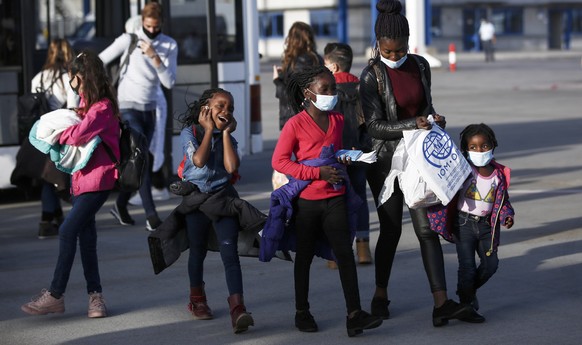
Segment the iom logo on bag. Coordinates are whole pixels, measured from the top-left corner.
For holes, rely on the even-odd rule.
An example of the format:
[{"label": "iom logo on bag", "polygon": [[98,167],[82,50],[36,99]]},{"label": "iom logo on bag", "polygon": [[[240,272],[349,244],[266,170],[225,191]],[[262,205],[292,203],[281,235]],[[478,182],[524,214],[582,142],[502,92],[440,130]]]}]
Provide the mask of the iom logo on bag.
[{"label": "iom logo on bag", "polygon": [[[423,153],[426,160],[429,163],[433,166],[438,168],[442,168],[444,163],[446,163],[448,158],[453,154],[456,156],[453,149],[453,143],[450,136],[446,135],[433,131],[431,131],[425,138],[423,142]],[[458,157],[452,157],[453,161]]]}]

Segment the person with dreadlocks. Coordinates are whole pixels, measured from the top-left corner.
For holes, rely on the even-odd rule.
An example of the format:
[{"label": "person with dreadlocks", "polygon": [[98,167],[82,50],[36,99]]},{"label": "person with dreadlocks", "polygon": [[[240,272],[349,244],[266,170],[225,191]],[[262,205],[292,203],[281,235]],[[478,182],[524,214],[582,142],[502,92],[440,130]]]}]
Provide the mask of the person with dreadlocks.
[{"label": "person with dreadlocks", "polygon": [[[493,130],[484,123],[468,125],[460,134],[460,143],[461,151],[471,165],[472,173],[467,179],[456,196],[447,206],[437,205],[429,208],[429,217],[431,229],[443,236],[447,240],[456,244],[459,267],[458,274],[457,292],[461,302],[473,306],[472,317],[460,320],[476,323],[484,322],[485,318],[477,312],[479,308],[476,291],[492,277],[497,270],[499,262],[497,251],[501,226],[511,228],[514,224],[514,211],[509,200],[508,189],[510,181],[510,169],[495,161],[493,154],[498,144]],[[480,258],[479,266],[476,265],[475,254]]]},{"label": "person with dreadlocks", "polygon": [[[402,232],[403,194],[398,183],[395,183],[394,192],[387,202],[379,206],[379,196],[385,180],[390,171],[393,154],[405,130],[432,128],[426,117],[431,113],[442,128],[446,124],[443,116],[437,115],[432,105],[431,90],[431,75],[428,62],[422,56],[408,53],[409,26],[406,17],[401,14],[402,6],[398,0],[380,0],[377,4],[378,16],[375,23],[376,44],[373,57],[361,73],[360,82],[360,95],[368,134],[371,138],[373,149],[378,153],[378,160],[368,168],[368,182],[377,206],[380,229],[375,251],[375,281],[376,287],[371,304],[371,314],[387,319],[389,315],[388,283],[398,243]],[[447,324],[448,320],[467,316],[471,309],[447,298],[443,253],[437,234],[430,229],[426,208],[409,209],[415,233],[419,241],[424,266],[434,301],[433,316],[433,325],[437,327]]]},{"label": "person with dreadlocks", "polygon": [[[383,321],[379,318],[371,315],[361,309],[356,268],[352,248],[353,238],[348,225],[348,209],[346,198],[346,182],[345,164],[350,162],[344,159],[339,162],[335,157],[335,150],[342,148],[342,136],[344,121],[343,114],[332,111],[337,101],[336,83],[331,71],[324,66],[313,66],[292,75],[288,84],[287,92],[296,115],[290,118],[283,128],[272,157],[272,168],[292,177],[288,185],[296,183],[298,193],[293,196],[292,206],[296,252],[294,271],[296,312],[295,317],[295,325],[302,332],[316,332],[318,327],[311,313],[308,300],[310,268],[314,255],[319,253],[320,243],[324,238],[332,250],[338,266],[348,314],[346,321],[347,333],[351,337],[361,333],[366,329],[378,327]],[[276,194],[287,190],[285,185],[272,193]],[[263,233],[269,231],[270,220],[268,219]],[[272,196],[270,205],[274,204]],[[269,217],[274,218],[271,211]]]},{"label": "person with dreadlocks", "polygon": [[[183,128],[180,135],[185,161],[183,169],[183,180],[193,183],[201,193],[215,194],[226,188],[232,188],[230,181],[239,168],[240,160],[237,151],[237,142],[232,135],[238,125],[234,115],[234,100],[231,93],[221,88],[206,89],[199,99],[191,104],[188,114],[182,118]],[[203,320],[213,319],[213,314],[207,303],[203,273],[203,266],[207,251],[209,232],[214,229],[219,245],[219,249],[225,272],[229,295],[228,300],[233,330],[237,334],[248,330],[255,323],[252,317],[246,310],[243,298],[243,289],[242,272],[238,252],[237,244],[240,227],[237,217],[231,216],[210,218],[200,210],[195,210],[186,215],[186,229],[190,251],[188,265],[190,285],[190,302],[188,307],[194,319]]]}]

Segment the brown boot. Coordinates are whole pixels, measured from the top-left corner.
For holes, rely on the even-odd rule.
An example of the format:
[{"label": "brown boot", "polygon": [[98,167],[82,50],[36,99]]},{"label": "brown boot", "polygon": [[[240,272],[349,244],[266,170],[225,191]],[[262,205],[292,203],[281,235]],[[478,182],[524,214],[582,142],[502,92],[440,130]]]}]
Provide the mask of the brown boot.
[{"label": "brown boot", "polygon": [[207,303],[206,295],[205,294],[204,285],[198,287],[190,287],[190,303],[188,304],[188,308],[195,319],[200,320],[209,320],[213,318],[212,312]]},{"label": "brown boot", "polygon": [[242,294],[234,294],[229,296],[227,300],[229,304],[233,330],[235,334],[237,334],[248,330],[248,327],[254,325],[254,321],[252,317],[246,310],[244,303]]},{"label": "brown boot", "polygon": [[337,263],[333,260],[328,260],[327,263],[327,267],[330,269],[338,269]]},{"label": "brown boot", "polygon": [[357,239],[356,242],[356,246],[358,261],[359,264],[371,264],[372,260],[371,253],[369,245],[369,240],[368,238],[365,238],[361,239]]}]

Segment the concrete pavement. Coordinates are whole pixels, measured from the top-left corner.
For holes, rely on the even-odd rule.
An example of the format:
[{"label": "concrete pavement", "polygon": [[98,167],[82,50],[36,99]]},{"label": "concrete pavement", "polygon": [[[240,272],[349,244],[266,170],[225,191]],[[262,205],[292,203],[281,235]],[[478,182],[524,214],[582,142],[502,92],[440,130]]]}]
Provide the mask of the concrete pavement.
[{"label": "concrete pavement", "polygon": [[[209,302],[215,314],[214,321],[193,321],[186,310],[188,287],[185,252],[177,263],[156,277],[153,273],[146,244],[145,219],[141,208],[131,208],[139,225],[131,227],[118,226],[109,214],[114,194],[98,215],[100,268],[105,297],[111,317],[91,321],[86,315],[87,301],[79,257],[75,263],[67,291],[65,314],[30,318],[20,311],[20,306],[50,283],[58,249],[58,240],[37,240],[36,233],[40,203],[34,202],[0,205],[0,344],[298,344],[573,344],[580,344],[582,330],[579,313],[582,308],[582,174],[581,137],[582,121],[582,71],[579,52],[534,57],[532,53],[504,55],[498,52],[498,61],[490,65],[480,61],[481,54],[458,56],[457,72],[451,73],[444,68],[433,71],[433,101],[438,113],[447,116],[447,129],[456,140],[462,128],[471,123],[485,122],[495,130],[498,139],[497,160],[513,168],[510,195],[517,213],[515,227],[502,232],[499,271],[479,292],[481,311],[488,321],[478,325],[452,321],[446,327],[434,328],[431,323],[432,300],[420,258],[419,247],[406,212],[403,232],[390,281],[391,317],[380,328],[368,331],[356,338],[348,338],[345,329],[345,309],[337,271],[328,270],[321,258],[313,261],[310,297],[312,312],[320,327],[319,333],[301,333],[294,328],[293,265],[279,260],[264,264],[253,258],[242,258],[246,303],[257,325],[242,335],[232,335],[226,299],[227,294],[221,262],[218,253],[209,253],[204,270]],[[242,196],[266,212],[270,189],[270,157],[278,135],[277,103],[271,81],[271,63],[265,62],[262,68],[263,133],[265,152],[243,158],[241,170],[242,179],[237,187]],[[358,266],[362,306],[368,310],[374,286],[374,266]],[[454,298],[457,265],[454,246],[443,241],[450,298]],[[372,245],[378,234],[378,223],[370,197]],[[167,215],[179,200],[175,199],[158,203],[161,216]],[[352,72],[359,74],[366,58],[358,58]]]}]

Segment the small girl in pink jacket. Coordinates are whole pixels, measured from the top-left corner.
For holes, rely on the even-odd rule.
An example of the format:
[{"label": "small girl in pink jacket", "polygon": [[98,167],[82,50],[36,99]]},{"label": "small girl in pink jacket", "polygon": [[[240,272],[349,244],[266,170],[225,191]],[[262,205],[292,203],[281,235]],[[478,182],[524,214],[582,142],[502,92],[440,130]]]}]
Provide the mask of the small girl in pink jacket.
[{"label": "small girl in pink jacket", "polygon": [[[85,167],[73,173],[71,180],[72,208],[59,228],[59,254],[50,289],[43,289],[39,295],[21,307],[24,312],[31,315],[43,315],[51,313],[63,313],[65,309],[64,302],[64,295],[75,256],[78,239],[89,301],[88,306],[88,317],[95,318],[107,316],[100,279],[96,246],[97,238],[95,215],[103,205],[114,187],[117,176],[116,168],[102,145],[98,145]],[[111,86],[102,61],[92,51],[82,51],[69,66],[70,88],[81,97],[80,107],[76,110],[81,122],[66,129],[60,136],[60,144],[79,146],[88,142],[96,136],[100,137],[103,142],[110,147],[116,157],[119,158],[119,109],[114,90]]]}]

